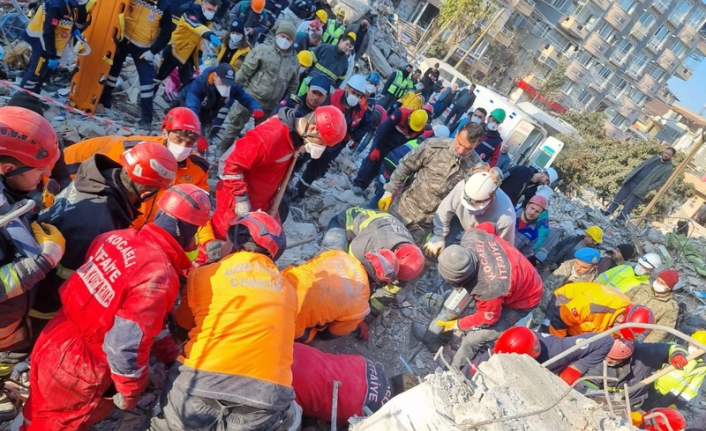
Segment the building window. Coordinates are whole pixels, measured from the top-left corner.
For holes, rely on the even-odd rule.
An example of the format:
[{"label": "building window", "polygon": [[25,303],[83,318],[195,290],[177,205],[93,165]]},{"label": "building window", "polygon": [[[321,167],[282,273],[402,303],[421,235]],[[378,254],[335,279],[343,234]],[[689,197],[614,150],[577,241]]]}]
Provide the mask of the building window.
[{"label": "building window", "polygon": [[622,9],[630,14],[631,13],[632,13],[636,5],[637,4],[635,0],[618,0],[618,4]]},{"label": "building window", "polygon": [[635,56],[635,58],[631,64],[628,69],[628,73],[635,78],[638,78],[642,73],[649,60],[647,54],[643,52],[641,52]]},{"label": "building window", "polygon": [[656,67],[653,67],[649,74],[654,80],[661,84],[662,79],[666,76],[666,72],[660,68]]},{"label": "building window", "polygon": [[685,45],[681,42],[677,40],[672,44],[671,50],[675,55],[681,59],[683,59],[687,52],[687,49]]},{"label": "building window", "polygon": [[656,17],[652,14],[648,12],[644,12],[641,16],[638,21],[644,28],[649,30],[656,20]]},{"label": "building window", "polygon": [[531,31],[532,34],[540,38],[542,38],[546,37],[549,32],[550,32],[551,28],[549,25],[544,22],[540,21],[538,21],[533,27]]},{"label": "building window", "polygon": [[641,107],[644,106],[645,101],[646,103],[647,96],[641,92],[636,90],[633,90],[630,96],[630,100],[637,105]]},{"label": "building window", "polygon": [[562,11],[565,6],[567,2],[567,0],[552,0],[548,2],[548,3],[555,8],[560,11]]},{"label": "building window", "polygon": [[670,14],[668,19],[674,24],[678,25],[685,21],[687,15],[693,6],[692,3],[686,0],[681,0]]},{"label": "building window", "polygon": [[689,14],[687,21],[687,25],[696,30],[700,30],[704,23],[704,18],[706,18],[706,11],[702,8],[697,8]]},{"label": "building window", "polygon": [[577,99],[578,102],[583,105],[589,105],[593,96],[592,95],[591,93],[587,91],[583,91],[579,96]]},{"label": "building window", "polygon": [[600,37],[608,43],[612,43],[615,37],[616,31],[611,25],[604,21],[602,25],[599,28],[597,32]]},{"label": "building window", "polygon": [[616,115],[615,117],[610,120],[610,123],[619,128],[623,127],[626,123],[628,119],[626,119],[620,115]]}]

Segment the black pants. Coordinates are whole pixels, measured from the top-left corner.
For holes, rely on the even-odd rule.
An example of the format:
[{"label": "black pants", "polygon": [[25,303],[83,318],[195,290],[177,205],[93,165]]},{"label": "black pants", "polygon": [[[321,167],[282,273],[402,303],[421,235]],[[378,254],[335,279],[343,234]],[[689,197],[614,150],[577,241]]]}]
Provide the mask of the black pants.
[{"label": "black pants", "polygon": [[632,192],[637,188],[638,184],[637,182],[631,180],[622,186],[615,196],[607,210],[607,212],[612,214],[618,207],[623,202],[623,208],[618,219],[623,219],[631,213],[635,207],[643,200]]},{"label": "black pants", "polygon": [[322,155],[319,159],[310,159],[297,185],[297,192],[298,198],[302,197],[314,181],[324,176],[328,170],[331,164],[338,156],[345,146],[347,142],[341,142],[333,147],[327,147]]},{"label": "black pants", "polygon": [[468,109],[468,107],[458,106],[459,105],[454,105],[454,106],[451,110],[447,118],[445,119],[444,124],[447,125],[453,120],[455,119],[456,121],[460,120]]},{"label": "black pants", "polygon": [[138,74],[140,87],[140,97],[141,119],[147,123],[151,123],[153,118],[153,100],[155,84],[155,70],[152,62],[139,58],[149,49],[140,47],[124,39],[117,47],[114,59],[113,65],[110,70],[100,101],[106,108],[110,108],[112,103],[112,95],[124,63],[128,55],[132,57]]},{"label": "black pants", "polygon": [[154,91],[156,91],[158,87],[171,73],[175,68],[179,68],[179,77],[182,87],[189,83],[192,78],[194,70],[192,60],[190,59],[185,63],[181,63],[172,53],[172,46],[167,45],[162,52],[162,60],[157,71],[155,82]]}]

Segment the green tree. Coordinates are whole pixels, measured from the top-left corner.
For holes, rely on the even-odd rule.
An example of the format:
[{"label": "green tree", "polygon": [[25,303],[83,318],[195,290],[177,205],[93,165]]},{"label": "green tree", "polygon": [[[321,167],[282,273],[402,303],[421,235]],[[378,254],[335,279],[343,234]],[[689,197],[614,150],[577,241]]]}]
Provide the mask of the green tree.
[{"label": "green tree", "polygon": [[565,74],[567,66],[567,59],[562,58],[555,69],[549,73],[538,89],[538,95],[541,95],[548,102],[557,100],[560,92],[560,90],[568,78]]},{"label": "green tree", "polygon": [[461,42],[470,34],[474,32],[488,15],[488,2],[483,0],[446,0],[442,3],[439,15],[436,19],[434,27],[438,29],[423,46],[420,54],[424,54],[427,50],[431,48],[447,30],[452,30],[451,36],[447,39],[442,41],[448,46],[451,41],[451,49],[447,49],[447,57],[451,56]]}]

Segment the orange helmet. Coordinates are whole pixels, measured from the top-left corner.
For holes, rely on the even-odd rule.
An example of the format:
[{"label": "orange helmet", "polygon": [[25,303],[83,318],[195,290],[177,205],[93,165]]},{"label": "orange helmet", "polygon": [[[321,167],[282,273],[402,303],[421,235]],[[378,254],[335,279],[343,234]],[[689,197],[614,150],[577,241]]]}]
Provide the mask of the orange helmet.
[{"label": "orange helmet", "polygon": [[7,106],[0,108],[0,155],[13,157],[29,168],[41,168],[54,164],[60,156],[57,136],[51,124],[42,116],[30,110],[24,108]]},{"label": "orange helmet", "polygon": [[255,12],[259,14],[260,13],[264,10],[266,1],[264,0],[251,0],[251,9]]}]

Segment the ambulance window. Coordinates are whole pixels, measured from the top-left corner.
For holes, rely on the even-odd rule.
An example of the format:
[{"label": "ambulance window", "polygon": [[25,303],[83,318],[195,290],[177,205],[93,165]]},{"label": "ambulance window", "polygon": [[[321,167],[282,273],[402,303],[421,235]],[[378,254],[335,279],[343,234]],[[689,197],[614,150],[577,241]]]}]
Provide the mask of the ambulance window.
[{"label": "ambulance window", "polygon": [[536,158],[534,162],[534,165],[539,168],[545,168],[550,162],[553,155],[553,151],[549,147],[543,146],[538,153]]},{"label": "ambulance window", "polygon": [[511,134],[505,141],[505,143],[509,144],[510,148],[510,152],[512,153],[516,150],[523,144],[527,137],[527,135],[515,129]]}]

